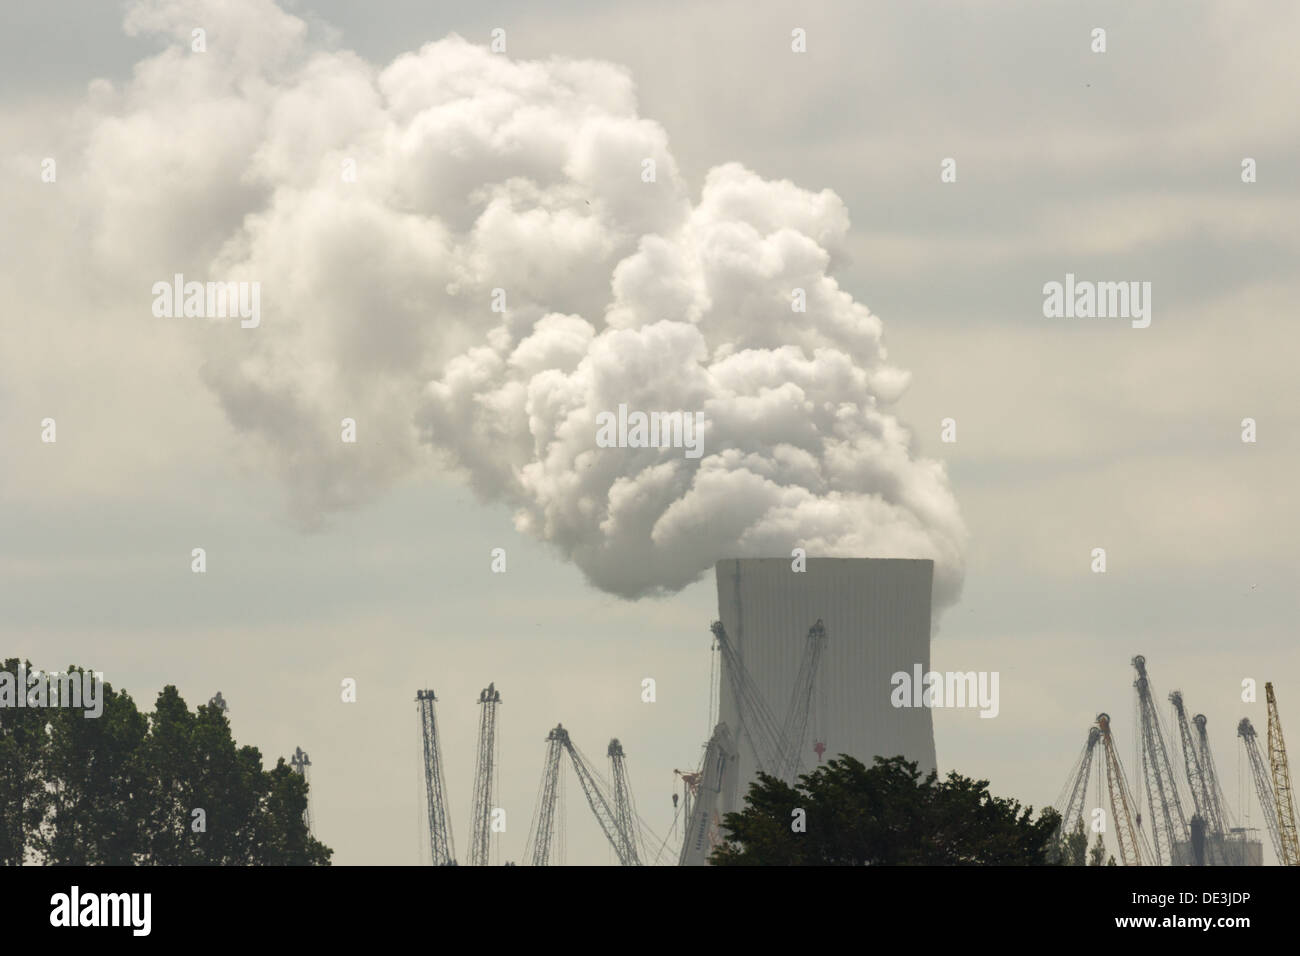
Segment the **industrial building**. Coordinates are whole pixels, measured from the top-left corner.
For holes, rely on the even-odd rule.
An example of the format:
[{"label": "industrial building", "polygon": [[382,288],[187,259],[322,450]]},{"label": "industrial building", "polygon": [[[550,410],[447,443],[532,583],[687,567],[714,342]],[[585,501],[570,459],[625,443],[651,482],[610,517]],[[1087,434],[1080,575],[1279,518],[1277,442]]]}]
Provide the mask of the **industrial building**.
[{"label": "industrial building", "polygon": [[[892,674],[930,670],[932,560],[808,558],[805,571],[795,571],[790,558],[722,559],[715,565],[720,622],[750,685],[780,721],[789,713],[812,628],[820,621],[824,628],[824,642],[813,679],[806,723],[801,722],[794,749],[800,770],[806,771],[844,752],[869,764],[874,756],[902,754],[928,772],[937,765],[930,708],[891,705]],[[724,654],[720,684],[719,722],[729,728],[736,755],[726,763],[717,809],[719,814],[741,809],[749,782],[756,777],[759,761],[755,749],[754,716],[735,692],[743,681]]]}]

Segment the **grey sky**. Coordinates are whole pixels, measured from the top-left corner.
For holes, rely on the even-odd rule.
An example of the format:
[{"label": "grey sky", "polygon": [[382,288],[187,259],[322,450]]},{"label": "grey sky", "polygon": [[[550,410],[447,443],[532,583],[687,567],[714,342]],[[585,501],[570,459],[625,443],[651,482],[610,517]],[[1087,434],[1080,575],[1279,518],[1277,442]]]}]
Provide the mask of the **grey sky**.
[{"label": "grey sky", "polygon": [[[1300,68],[1293,57],[1300,13],[1292,3],[910,4],[546,4],[303,3],[285,9],[337,28],[337,44],[378,65],[454,31],[476,44],[504,26],[512,59],[595,58],[626,66],[637,87],[639,115],[660,123],[693,198],[710,168],[729,161],[843,199],[852,221],[846,259],[830,272],[882,320],[890,360],[913,376],[899,407],[918,453],[943,460],[970,534],[962,599],[939,619],[934,667],[1001,671],[1001,714],[935,713],[939,766],[991,779],[993,790],[1039,805],[1052,801],[1098,710],[1109,710],[1133,780],[1131,655],[1145,653],[1159,694],[1182,688],[1191,713],[1204,712],[1229,801],[1240,819],[1238,718],[1264,726],[1262,682],[1275,682],[1285,727],[1300,741],[1300,656],[1295,639],[1300,521],[1292,487],[1300,460],[1296,332]],[[46,214],[38,161],[58,149],[94,77],[123,82],[160,44],[122,35],[116,5],[90,1],[6,6],[0,14],[0,302],[0,442],[0,627],[6,650],[47,667],[90,664],[147,707],[163,683],[176,683],[191,705],[223,690],[238,741],[258,744],[269,761],[301,744],[312,756],[315,827],[341,864],[417,862],[421,820],[415,687],[437,689],[457,845],[466,852],[478,690],[494,680],[502,694],[502,860],[519,858],[540,772],[546,731],[561,720],[591,757],[621,738],[643,817],[666,833],[674,768],[693,766],[707,735],[711,575],[670,598],[628,602],[597,591],[548,547],[515,532],[508,506],[485,504],[452,477],[404,476],[391,491],[305,535],[288,519],[287,496],[202,382],[192,328],[134,323],[130,305],[81,266],[86,230]],[[1110,319],[1045,320],[1041,287],[1065,276],[1152,281],[1155,314],[1148,330]],[[570,781],[569,863],[612,859]],[[508,549],[509,573],[488,573],[490,548]],[[189,573],[189,550],[207,548],[208,574]],[[358,704],[339,703],[341,678],[358,679]],[[58,444],[40,444],[39,421],[58,419]],[[1240,681],[1259,680],[1260,703],[1240,703]],[[958,182],[939,184],[939,161],[957,158]],[[1091,548],[1107,548],[1108,573],[1089,572]],[[658,703],[640,703],[641,678],[657,678]],[[808,53],[789,52],[791,28],[808,30]],[[1240,442],[1241,418],[1258,420],[1259,443]],[[1089,52],[1092,27],[1107,28],[1108,52]],[[958,442],[939,442],[939,421],[957,418]],[[1259,182],[1241,183],[1241,158],[1257,159]],[[93,175],[61,161],[60,182]]]}]

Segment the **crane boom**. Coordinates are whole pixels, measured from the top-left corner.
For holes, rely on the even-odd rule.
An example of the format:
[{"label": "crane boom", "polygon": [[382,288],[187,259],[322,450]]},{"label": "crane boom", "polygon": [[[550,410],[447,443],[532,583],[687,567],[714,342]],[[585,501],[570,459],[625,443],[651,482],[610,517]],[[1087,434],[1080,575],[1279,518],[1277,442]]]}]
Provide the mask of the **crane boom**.
[{"label": "crane boom", "polygon": [[1268,681],[1265,685],[1268,717],[1268,748],[1274,795],[1282,853],[1281,864],[1289,866],[1300,866],[1300,839],[1297,835],[1296,813],[1286,751],[1272,683]]},{"label": "crane boom", "polygon": [[1205,776],[1210,803],[1211,812],[1218,825],[1219,832],[1225,835],[1231,830],[1233,822],[1223,790],[1217,768],[1214,762],[1208,739],[1207,726],[1207,717],[1203,714],[1198,714],[1191,718],[1197,733],[1197,745],[1202,769]]},{"label": "crane boom", "polygon": [[819,664],[826,640],[826,632],[822,621],[818,619],[809,631],[796,680],[793,688],[785,722],[781,730],[782,756],[777,775],[788,783],[792,783],[797,777],[801,768],[802,748],[806,740],[810,713],[815,690]]},{"label": "crane boom", "polygon": [[1238,725],[1238,735],[1243,741],[1260,807],[1274,850],[1280,863],[1283,859],[1283,847],[1279,830],[1279,821],[1274,798],[1270,773],[1266,766],[1260,750],[1256,731],[1249,718],[1242,718]]},{"label": "crane boom", "polygon": [[716,620],[711,627],[724,661],[723,670],[727,673],[736,702],[741,730],[754,752],[760,771],[776,774],[782,759],[781,730],[727,634],[721,622]]},{"label": "crane boom", "polygon": [[567,731],[557,726],[556,731],[561,734],[561,742],[572,763],[587,801],[619,859],[621,865],[637,866],[641,864],[630,839],[622,834],[616,814],[598,785],[595,775],[575,747]]},{"label": "crane boom", "polygon": [[607,755],[610,759],[613,790],[615,818],[623,848],[621,858],[627,858],[639,863],[640,855],[637,844],[638,829],[631,789],[627,776],[624,751],[618,739],[614,738],[610,742],[607,749]]},{"label": "crane boom", "polygon": [[1220,830],[1212,814],[1211,800],[1204,772],[1187,717],[1182,695],[1180,691],[1176,690],[1169,694],[1169,700],[1174,707],[1184,765],[1196,812],[1205,820],[1211,831]]},{"label": "crane boom", "polygon": [[1179,844],[1190,845],[1187,822],[1177,790],[1172,767],[1165,744],[1145,665],[1145,656],[1137,655],[1131,661],[1139,675],[1134,683],[1138,697],[1142,765],[1148,800],[1154,815],[1159,815],[1151,827],[1156,865],[1175,864],[1175,849]]},{"label": "crane boom", "polygon": [[433,866],[455,865],[455,855],[453,838],[448,819],[440,742],[434,707],[436,699],[433,689],[417,690],[422,736],[428,822]]},{"label": "crane boom", "polygon": [[721,652],[740,720],[740,729],[753,750],[760,770],[793,784],[801,766],[801,749],[805,741],[819,666],[826,639],[826,630],[819,619],[809,630],[784,721],[779,725],[720,621],[712,623],[711,629]]},{"label": "crane boom", "polygon": [[491,682],[480,694],[479,702],[481,709],[473,803],[473,817],[470,856],[470,866],[489,866],[490,828],[495,779],[495,745],[496,711],[502,697]]},{"label": "crane boom", "polygon": [[1135,806],[1120,764],[1111,734],[1110,719],[1107,713],[1100,713],[1097,720],[1103,751],[1108,793],[1122,862],[1126,866],[1139,866],[1144,864],[1140,835],[1133,822],[1130,806]]},{"label": "crane boom", "polygon": [[525,845],[524,857],[534,866],[548,866],[551,845],[553,837],[561,758],[564,752],[561,734],[568,734],[560,725],[548,733],[546,754],[536,810]]},{"label": "crane boom", "polygon": [[1224,834],[1222,821],[1218,818],[1208,776],[1190,727],[1181,692],[1176,690],[1169,694],[1169,700],[1174,706],[1186,776],[1192,795],[1195,812],[1205,826],[1206,860],[1212,865],[1225,865],[1223,844]]},{"label": "crane boom", "polygon": [[1097,726],[1091,726],[1083,750],[1076,761],[1067,785],[1069,789],[1069,795],[1062,805],[1060,834],[1065,835],[1071,833],[1076,821],[1082,820],[1082,812],[1087,789],[1087,785],[1097,745],[1102,734]]}]

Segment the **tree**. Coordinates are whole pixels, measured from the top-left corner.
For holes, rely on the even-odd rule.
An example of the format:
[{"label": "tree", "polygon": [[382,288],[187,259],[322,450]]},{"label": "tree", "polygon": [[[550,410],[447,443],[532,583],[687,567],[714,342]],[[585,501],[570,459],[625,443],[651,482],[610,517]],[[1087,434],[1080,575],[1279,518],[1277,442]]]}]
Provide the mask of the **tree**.
[{"label": "tree", "polygon": [[[153,713],[142,714],[129,696],[105,683],[102,688],[103,711],[99,717],[87,717],[85,710],[70,707],[24,708],[0,707],[0,862],[87,865],[328,865],[333,851],[312,837],[306,828],[307,782],[280,759],[272,770],[264,770],[258,748],[236,745],[222,709],[203,704],[192,713],[173,685],[159,693]],[[3,669],[18,674],[18,660],[10,659]]]},{"label": "tree", "polygon": [[1110,856],[1108,862],[1106,850],[1101,834],[1099,832],[1088,856],[1088,866],[1115,866],[1116,864],[1113,854]]},{"label": "tree", "polygon": [[1065,835],[1058,835],[1052,846],[1049,847],[1048,861],[1056,865],[1082,866],[1086,864],[1088,851],[1088,840],[1082,818],[1078,818],[1072,831]]},{"label": "tree", "polygon": [[[764,773],[749,787],[744,810],[727,814],[722,824],[729,837],[710,857],[713,865],[971,865],[1046,864],[1061,819],[1055,810],[1045,808],[1034,821],[1032,807],[1023,807],[1015,800],[993,797],[987,790],[988,781],[970,779],[952,771],[942,782],[934,771],[923,777],[916,764],[901,756],[876,758],[870,769],[852,757],[843,754],[801,777],[795,787]],[[792,826],[803,810],[803,832]]]}]

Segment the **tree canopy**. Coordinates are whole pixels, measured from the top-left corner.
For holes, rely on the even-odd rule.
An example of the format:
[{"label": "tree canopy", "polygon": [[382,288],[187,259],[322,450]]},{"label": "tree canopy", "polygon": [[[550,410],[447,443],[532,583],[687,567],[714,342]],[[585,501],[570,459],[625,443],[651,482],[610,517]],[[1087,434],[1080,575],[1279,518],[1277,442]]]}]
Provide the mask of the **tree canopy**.
[{"label": "tree canopy", "polygon": [[871,768],[844,754],[803,775],[794,787],[765,773],[750,785],[743,810],[726,814],[722,824],[728,838],[710,856],[715,865],[1046,865],[1059,825],[1059,814],[1048,807],[1033,820],[1033,808],[989,794],[987,780],[974,780],[953,772],[941,781],[933,770],[926,776],[902,756],[876,758]]},{"label": "tree canopy", "polygon": [[[332,850],[312,837],[304,820],[309,785],[280,758],[272,769],[264,770],[259,749],[235,744],[228,719],[219,706],[204,704],[191,711],[173,685],[162,688],[152,713],[141,713],[130,696],[103,683],[103,714],[88,719],[82,709],[65,707],[0,707],[0,863],[95,865],[328,865]],[[19,661],[10,658],[2,670],[18,674]]]}]

